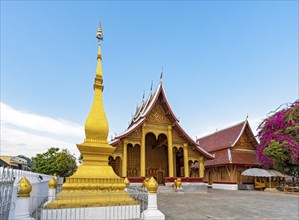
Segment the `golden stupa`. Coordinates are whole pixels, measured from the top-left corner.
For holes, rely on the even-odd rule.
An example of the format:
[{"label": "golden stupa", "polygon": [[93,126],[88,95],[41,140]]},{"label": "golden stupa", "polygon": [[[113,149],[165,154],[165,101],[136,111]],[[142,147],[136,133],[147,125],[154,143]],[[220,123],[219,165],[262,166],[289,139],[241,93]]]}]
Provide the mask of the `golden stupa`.
[{"label": "golden stupa", "polygon": [[108,137],[109,129],[108,123],[104,109],[102,97],[103,87],[102,70],[101,41],[103,37],[101,25],[99,26],[96,37],[98,41],[98,49],[96,74],[94,86],[94,98],[93,103],[85,124],[85,134],[86,138],[82,144],[76,144],[83,157],[83,163],[77,170],[73,176],[67,178],[65,183],[63,184],[62,191],[58,193],[55,200],[48,204],[46,208],[50,209],[63,208],[95,207],[104,206],[135,205],[138,204],[124,190],[126,186],[123,179],[116,175],[112,167],[108,165],[108,157],[114,152],[115,148],[108,144],[107,137]]}]

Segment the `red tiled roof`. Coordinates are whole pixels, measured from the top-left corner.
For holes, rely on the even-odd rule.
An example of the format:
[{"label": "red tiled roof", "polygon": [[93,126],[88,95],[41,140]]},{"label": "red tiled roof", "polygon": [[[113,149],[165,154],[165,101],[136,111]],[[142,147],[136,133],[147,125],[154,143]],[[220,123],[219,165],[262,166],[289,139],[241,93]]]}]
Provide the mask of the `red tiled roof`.
[{"label": "red tiled roof", "polygon": [[[256,156],[255,151],[245,151],[237,150],[224,149],[214,152],[215,155],[215,159],[206,161],[205,166],[208,167],[223,165],[232,165],[230,164],[239,165],[247,165],[256,166],[258,165],[258,161]],[[231,161],[229,161],[229,154],[232,154],[231,155]]]},{"label": "red tiled roof", "polygon": [[235,164],[253,165],[258,165],[258,161],[256,156],[256,152],[254,151],[245,151],[233,150],[231,151],[232,159],[232,163]]},{"label": "red tiled roof", "polygon": [[215,159],[211,160],[207,160],[205,164],[205,166],[215,166],[221,164],[228,164],[229,162],[228,156],[228,152],[227,149],[222,149],[224,150],[217,151],[214,153]]},{"label": "red tiled roof", "polygon": [[214,151],[231,147],[237,140],[239,137],[244,127],[247,122],[247,120],[245,120],[245,121],[231,127],[222,130],[210,135],[197,139],[197,144],[204,149],[209,152],[213,152]]}]

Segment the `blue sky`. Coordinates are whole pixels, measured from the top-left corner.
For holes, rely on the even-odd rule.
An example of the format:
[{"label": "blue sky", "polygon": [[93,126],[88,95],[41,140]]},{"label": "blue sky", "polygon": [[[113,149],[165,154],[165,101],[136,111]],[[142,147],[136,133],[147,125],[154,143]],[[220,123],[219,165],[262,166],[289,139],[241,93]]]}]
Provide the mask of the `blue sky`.
[{"label": "blue sky", "polygon": [[191,137],[202,136],[244,120],[248,113],[251,126],[256,128],[257,124],[271,111],[276,109],[280,104],[295,101],[298,97],[298,1],[197,1],[182,2],[178,1],[105,2],[83,1],[44,2],[32,1],[1,1],[1,154],[17,154],[21,152],[30,156],[44,151],[52,145],[68,148],[77,155],[76,143],[82,143],[84,136],[83,126],[92,103],[93,95],[92,85],[94,80],[96,64],[97,42],[95,36],[99,20],[102,24],[104,36],[102,45],[104,89],[104,104],[110,128],[110,135],[124,131],[135,110],[136,104],[140,102],[144,91],[147,96],[153,79],[155,89],[158,85],[162,65],[164,70],[163,83],[169,101],[182,126]]}]

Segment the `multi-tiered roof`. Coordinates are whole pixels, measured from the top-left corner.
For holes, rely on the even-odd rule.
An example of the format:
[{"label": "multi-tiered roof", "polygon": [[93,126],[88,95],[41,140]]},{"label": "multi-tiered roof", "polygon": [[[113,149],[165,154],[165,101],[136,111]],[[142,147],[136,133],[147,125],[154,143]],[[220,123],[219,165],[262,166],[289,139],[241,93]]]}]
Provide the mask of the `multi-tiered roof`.
[{"label": "multi-tiered roof", "polygon": [[213,159],[214,157],[205,150],[200,147],[182,128],[179,124],[179,120],[177,118],[174,114],[170,106],[165,93],[162,82],[160,82],[157,89],[153,94],[151,92],[147,99],[142,101],[140,105],[137,108],[135,114],[132,118],[132,120],[126,131],[116,136],[116,137],[109,143],[114,146],[118,144],[121,140],[129,135],[135,131],[142,126],[145,122],[148,116],[154,107],[158,100],[162,106],[167,117],[171,121],[172,127],[180,136],[183,139],[191,146],[201,153],[206,156],[207,159]]},{"label": "multi-tiered roof", "polygon": [[215,155],[215,159],[206,162],[206,167],[218,166],[232,164],[236,165],[257,166],[258,164],[256,153],[256,148],[258,143],[250,127],[248,120],[246,120],[240,123],[225,129],[216,132],[216,133],[200,138],[196,140],[197,144],[208,152]]}]

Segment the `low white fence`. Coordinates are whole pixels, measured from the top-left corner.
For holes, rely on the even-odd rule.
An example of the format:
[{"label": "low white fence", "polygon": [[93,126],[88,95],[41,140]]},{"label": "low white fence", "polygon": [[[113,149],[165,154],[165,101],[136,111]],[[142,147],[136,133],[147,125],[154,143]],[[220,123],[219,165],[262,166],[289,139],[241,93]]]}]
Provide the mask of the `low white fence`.
[{"label": "low white fence", "polygon": [[[30,172],[31,171],[16,170],[9,168],[0,167],[0,179],[9,173],[11,177],[15,178],[14,185],[13,185],[11,198],[10,205],[9,219],[13,220],[14,219],[16,218],[15,214],[16,214],[18,207],[16,207],[17,194],[19,181],[24,177],[26,177],[29,182],[30,182],[32,186],[32,190],[30,194],[31,195],[30,200],[30,204],[29,209],[30,215],[47,199],[48,193],[48,182],[53,176],[42,174]],[[5,199],[3,194],[2,196],[1,194],[1,200]],[[38,195],[38,199],[36,199],[37,194]]]},{"label": "low white fence", "polygon": [[15,177],[14,179],[12,171],[8,169],[4,171],[6,172],[2,172],[0,176],[0,219],[8,219],[8,216],[10,211],[10,207],[13,189]]},{"label": "low white fence", "polygon": [[[66,220],[80,220],[84,219],[88,220],[93,219],[101,219],[105,220],[110,219],[159,219],[164,220],[165,218],[164,214],[159,211],[157,205],[157,190],[158,184],[152,177],[148,183],[147,183],[152,191],[149,192],[143,188],[139,187],[130,187],[126,188],[126,192],[137,202],[131,205],[119,206],[119,205],[123,200],[122,196],[125,194],[121,192],[118,194],[109,192],[102,194],[84,194],[80,195],[80,204],[85,203],[84,199],[93,200],[93,196],[97,197],[102,196],[104,200],[111,199],[111,202],[116,205],[114,206],[71,208],[62,208],[47,209],[45,206],[46,202],[48,203],[55,198],[55,195],[62,185],[64,179],[58,178],[57,181],[57,189],[49,188],[49,181],[53,176],[34,173],[28,171],[16,170],[0,167],[0,219],[7,220],[25,220]],[[23,184],[30,182],[32,189],[29,196],[24,193],[25,196],[21,197],[17,197],[18,193],[19,182],[21,179]],[[155,189],[152,187],[156,185]],[[24,187],[25,191],[26,193],[26,187]],[[71,197],[71,203],[73,202]],[[69,200],[70,198],[65,198]],[[25,177],[27,178],[22,180]]]},{"label": "low white fence", "polygon": [[[37,220],[106,220],[135,219],[140,219],[142,211],[143,211],[145,206],[146,206],[145,201],[141,201],[137,198],[141,198],[147,197],[147,192],[134,191],[129,194],[136,202],[136,204],[126,205],[117,205],[117,203],[123,203],[124,193],[113,192],[109,192],[94,194],[80,194],[80,197],[69,195],[60,195],[60,199],[57,201],[57,208],[53,208],[49,209],[43,206],[39,207],[35,213],[33,213],[32,217]],[[109,203],[109,200],[116,204],[112,206],[102,206],[90,207],[86,206],[80,207],[76,207],[77,206],[79,199],[81,204],[87,204],[86,200],[87,201],[93,200],[93,196],[95,200],[101,200],[102,197],[104,201]],[[62,200],[67,200],[71,202],[70,205],[75,207],[69,208],[60,208],[58,203]],[[55,206],[55,201],[53,201],[51,206]]]}]

